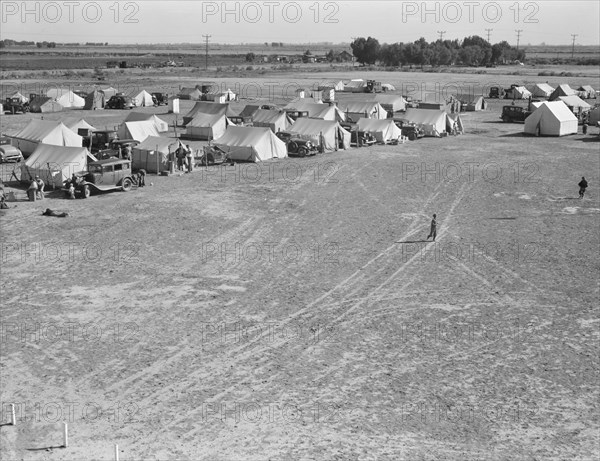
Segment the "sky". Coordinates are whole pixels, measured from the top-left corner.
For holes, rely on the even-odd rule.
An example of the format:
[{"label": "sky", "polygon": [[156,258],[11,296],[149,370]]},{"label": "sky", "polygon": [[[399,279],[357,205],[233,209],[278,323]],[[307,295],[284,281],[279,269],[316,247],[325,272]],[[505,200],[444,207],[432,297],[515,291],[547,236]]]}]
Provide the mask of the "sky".
[{"label": "sky", "polygon": [[0,39],[66,42],[107,42],[111,44],[178,43],[204,43],[203,35],[210,35],[209,42],[228,44],[275,42],[292,43],[314,43],[318,42],[349,43],[355,37],[376,37],[380,43],[411,42],[423,37],[429,42],[441,37],[445,39],[460,39],[472,35],[480,35],[494,43],[504,40],[515,46],[519,35],[520,44],[571,45],[575,33],[575,45],[600,45],[600,4],[597,0],[583,1],[445,1],[433,2],[411,1],[244,1],[240,2],[202,1],[90,1],[74,0],[29,2],[0,0],[1,16]]}]

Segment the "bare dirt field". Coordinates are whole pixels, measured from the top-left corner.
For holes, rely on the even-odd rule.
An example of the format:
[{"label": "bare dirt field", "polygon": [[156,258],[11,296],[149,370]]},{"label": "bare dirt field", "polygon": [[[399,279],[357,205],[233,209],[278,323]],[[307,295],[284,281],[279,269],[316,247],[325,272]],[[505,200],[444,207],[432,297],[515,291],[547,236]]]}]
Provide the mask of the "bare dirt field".
[{"label": "bare dirt field", "polygon": [[[598,296],[600,194],[599,129],[561,138],[522,137],[523,125],[499,123],[502,101],[491,101],[488,111],[464,114],[465,135],[320,154],[316,157],[214,167],[167,177],[147,176],[145,188],[70,201],[57,190],[40,202],[24,202],[24,190],[14,188],[21,199],[2,212],[2,325],[0,377],[2,416],[0,431],[1,460],[112,460],[116,443],[122,460],[594,460],[600,453],[598,409],[599,349]],[[496,78],[503,84],[513,83],[515,76],[414,75],[410,78],[429,84],[468,81],[482,88]],[[114,126],[128,114],[121,111],[71,111],[44,115],[45,120],[80,115],[97,127]],[[177,87],[181,80],[140,79],[122,82],[152,90]],[[37,115],[2,116],[2,131],[12,133]],[[300,77],[288,75],[258,81],[309,85],[323,75]],[[597,76],[575,79],[534,79],[598,86]],[[437,241],[426,240],[432,213],[438,216]],[[591,183],[584,201],[576,198],[581,175]],[[45,207],[70,213],[67,219],[41,216]],[[373,76],[401,87],[406,76]],[[62,422],[69,424],[69,448],[62,448]],[[142,109],[173,121],[164,107]],[[17,426],[8,425],[11,403],[16,405]],[[182,115],[193,105],[183,101]],[[281,89],[273,100],[285,99]]]}]

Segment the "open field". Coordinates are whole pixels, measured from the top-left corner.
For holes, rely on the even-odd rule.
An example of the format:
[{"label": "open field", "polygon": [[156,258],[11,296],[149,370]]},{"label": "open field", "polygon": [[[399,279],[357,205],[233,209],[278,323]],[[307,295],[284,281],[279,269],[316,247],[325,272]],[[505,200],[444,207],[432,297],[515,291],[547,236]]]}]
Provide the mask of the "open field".
[{"label": "open field", "polygon": [[[598,255],[600,214],[600,167],[598,130],[557,139],[522,137],[523,125],[498,123],[503,101],[491,101],[489,111],[463,114],[466,135],[330,153],[311,158],[196,169],[193,173],[166,177],[148,176],[146,188],[70,201],[57,191],[41,202],[19,201],[0,213],[2,232],[2,320],[0,394],[3,424],[8,420],[8,403],[17,403],[17,426],[0,426],[1,459],[48,460],[112,459],[113,444],[119,444],[121,460],[299,460],[595,460],[600,452],[599,391]],[[399,93],[417,83],[414,98],[442,88],[474,88],[544,81],[600,87],[597,68],[584,77],[556,77],[372,72],[367,76],[396,85]],[[259,96],[280,103],[293,96],[284,90],[349,76],[333,72],[218,78],[218,83],[243,89],[239,108]],[[124,74],[105,85],[169,92],[205,78]],[[118,125],[128,112],[104,110],[44,114],[44,120],[80,115],[98,128]],[[2,116],[2,132],[12,133],[41,114]],[[432,213],[438,213],[437,242],[425,241]],[[577,199],[577,183],[584,174],[591,185],[584,200]],[[62,450],[61,421],[69,422],[70,446]],[[66,219],[41,216],[46,207],[70,213]],[[141,109],[174,122],[165,107]],[[82,80],[56,81],[60,87],[93,84]],[[15,82],[22,85],[45,85],[41,79]],[[194,102],[182,101],[182,116]]]}]

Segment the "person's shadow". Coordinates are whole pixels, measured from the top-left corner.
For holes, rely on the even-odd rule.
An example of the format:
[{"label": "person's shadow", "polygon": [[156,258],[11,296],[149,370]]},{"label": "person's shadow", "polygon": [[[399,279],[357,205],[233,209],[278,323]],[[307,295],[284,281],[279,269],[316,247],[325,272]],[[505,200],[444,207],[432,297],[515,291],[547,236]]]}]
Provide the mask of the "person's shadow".
[{"label": "person's shadow", "polygon": [[394,243],[403,244],[407,244],[420,243],[433,242],[429,240],[411,240],[407,241],[399,241]]}]

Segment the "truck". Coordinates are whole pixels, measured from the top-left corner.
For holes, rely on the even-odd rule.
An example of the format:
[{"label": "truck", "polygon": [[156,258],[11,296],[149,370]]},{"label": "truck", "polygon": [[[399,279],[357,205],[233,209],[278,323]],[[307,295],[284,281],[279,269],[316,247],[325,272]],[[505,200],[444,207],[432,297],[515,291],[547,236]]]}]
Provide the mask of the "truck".
[{"label": "truck", "polygon": [[382,86],[381,82],[378,82],[374,80],[366,80],[365,92],[370,93],[381,93],[382,91]]},{"label": "truck", "polygon": [[12,114],[16,114],[16,113],[20,112],[24,114],[29,112],[29,102],[24,102],[18,97],[7,97],[5,99],[4,106],[3,110]]},{"label": "truck", "polygon": [[502,113],[500,117],[503,122],[524,122],[527,117],[531,114],[531,111],[527,108],[520,106],[513,105],[503,106]]}]

